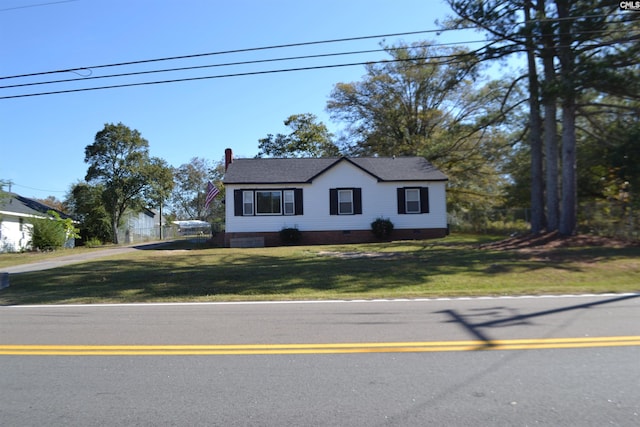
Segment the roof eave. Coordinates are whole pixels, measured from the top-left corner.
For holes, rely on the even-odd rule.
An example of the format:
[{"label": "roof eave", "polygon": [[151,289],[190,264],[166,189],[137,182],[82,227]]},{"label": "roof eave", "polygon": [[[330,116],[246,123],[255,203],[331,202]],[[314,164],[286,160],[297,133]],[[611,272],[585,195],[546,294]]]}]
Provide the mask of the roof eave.
[{"label": "roof eave", "polygon": [[228,185],[292,185],[309,184],[312,182],[310,181],[288,181],[284,182],[280,181],[253,181],[231,182],[227,182],[223,181],[223,185],[227,186]]},{"label": "roof eave", "polygon": [[379,179],[378,182],[445,182],[449,181],[449,178],[427,178],[423,179]]}]

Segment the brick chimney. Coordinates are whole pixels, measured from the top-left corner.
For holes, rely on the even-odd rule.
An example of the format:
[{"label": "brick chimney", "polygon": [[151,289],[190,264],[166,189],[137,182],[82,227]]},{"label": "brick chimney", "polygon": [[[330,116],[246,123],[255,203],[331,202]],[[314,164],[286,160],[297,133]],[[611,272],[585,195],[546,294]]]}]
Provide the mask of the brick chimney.
[{"label": "brick chimney", "polygon": [[225,148],[225,171],[226,171],[228,167],[233,161],[233,155],[232,150],[231,148],[227,148],[226,150]]}]

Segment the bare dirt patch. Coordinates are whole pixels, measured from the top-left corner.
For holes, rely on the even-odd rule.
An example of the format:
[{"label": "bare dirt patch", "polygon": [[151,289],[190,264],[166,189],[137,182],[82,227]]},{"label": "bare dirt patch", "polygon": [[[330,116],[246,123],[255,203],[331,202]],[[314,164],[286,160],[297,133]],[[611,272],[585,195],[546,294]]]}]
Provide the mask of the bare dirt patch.
[{"label": "bare dirt patch", "polygon": [[171,256],[179,254],[185,254],[190,252],[190,250],[184,249],[171,249],[169,250],[165,250],[157,251],[157,254],[163,256]]},{"label": "bare dirt patch", "polygon": [[337,257],[347,259],[357,259],[361,258],[380,259],[386,259],[393,258],[399,256],[399,253],[391,252],[348,252],[326,251],[322,251],[317,253],[317,255],[322,256],[326,256]]}]

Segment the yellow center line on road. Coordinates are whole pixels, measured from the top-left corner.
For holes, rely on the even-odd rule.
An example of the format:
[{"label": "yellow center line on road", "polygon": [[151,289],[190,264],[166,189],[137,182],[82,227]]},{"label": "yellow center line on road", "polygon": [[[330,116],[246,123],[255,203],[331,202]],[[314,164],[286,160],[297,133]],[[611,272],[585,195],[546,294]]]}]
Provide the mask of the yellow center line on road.
[{"label": "yellow center line on road", "polygon": [[520,350],[636,346],[640,346],[640,336],[622,336],[616,337],[551,338],[545,339],[518,339],[483,341],[479,340],[465,341],[352,343],[298,344],[243,344],[221,345],[24,345],[20,344],[10,345],[0,344],[0,355],[47,356],[59,355],[68,356],[138,356],[195,355],[272,355],[295,354],[323,354],[437,352],[495,350]]}]

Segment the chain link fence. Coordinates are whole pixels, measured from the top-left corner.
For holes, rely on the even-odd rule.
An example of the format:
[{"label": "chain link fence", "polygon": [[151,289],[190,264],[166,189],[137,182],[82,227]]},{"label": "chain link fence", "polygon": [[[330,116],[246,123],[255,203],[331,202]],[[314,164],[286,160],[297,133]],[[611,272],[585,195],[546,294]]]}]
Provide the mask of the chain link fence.
[{"label": "chain link fence", "polygon": [[204,242],[211,239],[217,234],[224,231],[224,224],[220,223],[212,223],[205,226],[191,227],[181,227],[176,224],[169,224],[162,227],[162,233],[158,225],[152,227],[133,227],[123,230],[118,230],[118,241],[124,244],[129,244],[144,243],[163,240],[176,240],[181,239],[192,240],[196,240]]}]

